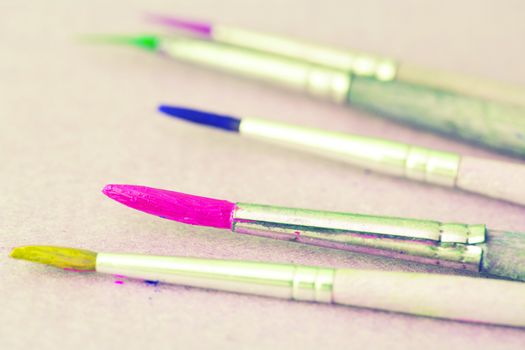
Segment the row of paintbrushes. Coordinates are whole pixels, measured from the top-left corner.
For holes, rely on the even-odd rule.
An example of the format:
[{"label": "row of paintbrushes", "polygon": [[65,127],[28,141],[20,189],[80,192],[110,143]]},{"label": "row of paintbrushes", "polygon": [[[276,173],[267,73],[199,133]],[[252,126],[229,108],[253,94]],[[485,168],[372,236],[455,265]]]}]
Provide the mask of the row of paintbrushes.
[{"label": "row of paintbrushes", "polygon": [[[46,246],[16,247],[10,256],[73,270],[104,272],[185,285],[299,300],[334,303],[457,320],[525,327],[525,284],[517,281],[525,281],[525,234],[488,230],[485,226],[279,207],[226,201],[140,186],[108,185],[103,191],[110,198],[143,212],[188,224],[227,229],[239,233],[293,241],[300,243],[377,255],[477,272],[483,275],[509,279],[517,282],[486,278],[354,270],[239,261],[101,253],[77,249]],[[157,22],[191,32],[204,38],[174,36],[106,37],[97,40],[128,43],[178,59],[213,67],[289,87],[341,103],[348,103],[440,132],[453,135],[520,156],[525,155],[525,93],[520,89],[452,74],[437,74],[433,71],[363,53],[351,52],[240,29],[172,18],[153,16]],[[240,118],[173,106],[161,106],[160,111],[174,117],[295,147],[376,171],[461,189],[525,205],[525,187],[519,182],[525,167],[519,164],[463,156],[375,138],[324,131],[250,118]]]},{"label": "row of paintbrushes", "polygon": [[[519,156],[525,157],[525,89],[449,73],[437,72],[369,54],[321,46],[281,37],[231,27],[158,16],[150,16],[154,21],[187,31],[201,37],[163,36],[88,36],[89,41],[129,44],[181,61],[193,63],[289,88],[323,98],[375,112],[387,117]],[[378,138],[317,130],[253,119],[230,119],[203,112],[172,108],[165,108],[166,113],[185,119],[296,147],[378,172],[463,190],[525,206],[525,187],[521,180],[525,175],[525,165],[516,162],[500,161],[461,155]]]}]

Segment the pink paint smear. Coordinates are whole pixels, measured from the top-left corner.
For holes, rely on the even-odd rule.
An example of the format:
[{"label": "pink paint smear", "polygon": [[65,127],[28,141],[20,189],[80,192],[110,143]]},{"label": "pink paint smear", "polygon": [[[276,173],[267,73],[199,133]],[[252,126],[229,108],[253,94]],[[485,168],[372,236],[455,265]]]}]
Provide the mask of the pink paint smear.
[{"label": "pink paint smear", "polygon": [[105,186],[103,193],[109,197],[121,203],[134,209],[164,218],[188,224],[228,229],[232,229],[232,217],[235,207],[235,203],[223,200],[209,198],[143,186],[110,184]]}]

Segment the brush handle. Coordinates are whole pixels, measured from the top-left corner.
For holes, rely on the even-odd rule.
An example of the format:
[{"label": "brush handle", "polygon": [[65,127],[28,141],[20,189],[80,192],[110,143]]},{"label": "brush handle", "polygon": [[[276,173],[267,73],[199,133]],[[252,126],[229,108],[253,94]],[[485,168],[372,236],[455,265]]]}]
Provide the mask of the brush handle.
[{"label": "brush handle", "polygon": [[525,156],[525,136],[518,130],[525,130],[525,107],[497,102],[459,94],[422,85],[395,80],[382,81],[366,75],[350,74],[346,71],[270,54],[246,49],[230,45],[221,45],[210,41],[185,38],[174,38],[170,40],[163,40],[157,50],[171,57],[179,60],[203,65],[208,67],[274,84],[339,103],[349,103],[368,110],[389,116],[393,119],[406,122],[438,132],[455,136],[477,143],[514,154]]},{"label": "brush handle", "polygon": [[216,41],[236,46],[269,53],[340,70],[359,76],[370,77],[380,81],[400,80],[453,92],[515,104],[525,105],[525,90],[521,87],[458,73],[438,70],[405,63],[399,63],[390,58],[376,55],[372,53],[327,46],[269,33],[254,31],[217,24],[213,26],[212,37]]},{"label": "brush handle", "polygon": [[512,104],[525,105],[525,89],[521,86],[463,74],[455,72],[441,70],[419,66],[403,62],[397,66],[396,79],[402,81],[420,85],[432,87],[444,90],[482,98]]},{"label": "brush handle", "polygon": [[336,271],[333,288],[333,303],[433,317],[451,319],[462,321],[504,325],[520,327],[525,327],[525,284],[518,282],[514,282],[458,276],[436,275],[414,273],[371,271],[341,269]]},{"label": "brush handle", "polygon": [[258,80],[264,82],[273,84],[309,94],[339,103],[345,103],[347,96],[351,78],[347,72],[327,67],[290,59],[285,57],[241,48],[230,45],[221,45],[211,41],[177,37],[163,42],[159,49],[162,52],[175,59],[198,64],[225,72]]},{"label": "brush handle", "polygon": [[388,140],[304,127],[255,118],[243,118],[240,124],[239,131],[241,135],[264,140],[319,155],[378,172],[441,185],[451,187],[455,184],[460,160],[460,156],[454,153],[444,152]]},{"label": "brush handle", "polygon": [[487,236],[481,268],[481,273],[517,280],[525,281],[525,233],[509,232],[491,230],[487,232]]},{"label": "brush handle", "polygon": [[518,163],[478,158],[476,157],[463,156],[461,158],[456,181],[456,187],[468,191],[473,192],[494,198],[504,200],[521,205],[525,205],[525,165]]},{"label": "brush handle", "polygon": [[[268,120],[253,118],[243,118],[238,124],[238,129],[241,135],[279,144],[286,147],[308,152],[378,172],[446,186],[453,187],[518,204],[525,205],[525,164],[471,157],[382,139],[291,125]],[[227,117],[222,117],[224,124],[231,122]]]},{"label": "brush handle", "polygon": [[153,280],[187,286],[301,301],[331,303],[431,317],[523,327],[525,326],[525,284],[521,283],[479,278],[399,272],[339,269],[289,264],[184,257],[150,256],[135,254],[98,253],[96,260],[96,271],[109,274],[117,274],[140,279]]},{"label": "brush handle", "polygon": [[393,119],[449,135],[457,137],[515,155],[525,156],[525,122],[525,107],[491,101],[400,81],[396,80],[383,82],[368,77],[354,76],[349,96],[349,101],[352,105],[384,115]]}]

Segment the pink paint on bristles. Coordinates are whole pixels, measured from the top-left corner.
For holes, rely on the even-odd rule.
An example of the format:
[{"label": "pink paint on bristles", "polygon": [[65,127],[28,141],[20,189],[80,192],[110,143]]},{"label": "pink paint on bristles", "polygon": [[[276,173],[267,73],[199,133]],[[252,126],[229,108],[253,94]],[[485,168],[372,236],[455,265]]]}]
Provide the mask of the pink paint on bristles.
[{"label": "pink paint on bristles", "polygon": [[103,193],[109,197],[125,205],[135,209],[141,211],[164,218],[188,224],[228,229],[232,229],[232,217],[236,204],[228,201],[209,198],[143,186],[110,184],[104,187]]},{"label": "pink paint on bristles", "polygon": [[185,19],[179,17],[167,16],[152,14],[146,14],[147,19],[159,24],[174,28],[191,32],[208,38],[212,38],[213,26],[208,23]]}]

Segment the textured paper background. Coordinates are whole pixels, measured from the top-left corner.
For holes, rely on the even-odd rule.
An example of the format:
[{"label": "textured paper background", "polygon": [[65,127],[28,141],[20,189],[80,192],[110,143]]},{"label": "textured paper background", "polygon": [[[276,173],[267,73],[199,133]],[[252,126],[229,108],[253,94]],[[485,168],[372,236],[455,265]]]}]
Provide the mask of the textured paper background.
[{"label": "textured paper background", "polygon": [[12,246],[31,244],[56,244],[106,251],[279,261],[331,266],[449,273],[453,271],[238,235],[214,229],[185,226],[136,212],[104,197],[99,191],[107,183],[143,184],[225,199],[283,205],[486,224],[495,228],[525,231],[525,209],[489,199],[369,173],[337,163],[169,119],[154,111],[159,102],[180,104],[240,115],[252,115],[325,128],[378,136],[501,160],[501,156],[352,110],[189,65],[173,62],[130,48],[84,46],[75,41],[75,35],[88,32],[150,32],[158,29],[141,21],[140,13],[145,10],[182,14],[392,55],[407,61],[525,84],[525,20],[525,4],[520,1],[277,1],[57,1],[0,1],[0,305],[0,349],[120,349],[229,348],[252,349],[285,348],[492,349],[525,347],[525,331],[443,321],[342,307],[291,302],[164,285],[152,286],[129,280],[118,286],[113,276],[69,273],[7,258]]}]

